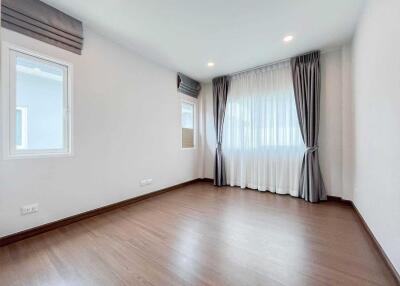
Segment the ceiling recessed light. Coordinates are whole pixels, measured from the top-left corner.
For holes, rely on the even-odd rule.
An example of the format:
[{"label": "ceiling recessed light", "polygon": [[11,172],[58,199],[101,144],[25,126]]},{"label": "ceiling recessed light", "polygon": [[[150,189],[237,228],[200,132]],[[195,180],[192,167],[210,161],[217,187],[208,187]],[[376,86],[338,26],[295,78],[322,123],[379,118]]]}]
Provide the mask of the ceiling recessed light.
[{"label": "ceiling recessed light", "polygon": [[283,40],[284,42],[288,42],[292,41],[294,37],[292,35],[288,35],[284,37]]},{"label": "ceiling recessed light", "polygon": [[212,62],[208,62],[207,65],[209,67],[213,67],[215,64]]}]

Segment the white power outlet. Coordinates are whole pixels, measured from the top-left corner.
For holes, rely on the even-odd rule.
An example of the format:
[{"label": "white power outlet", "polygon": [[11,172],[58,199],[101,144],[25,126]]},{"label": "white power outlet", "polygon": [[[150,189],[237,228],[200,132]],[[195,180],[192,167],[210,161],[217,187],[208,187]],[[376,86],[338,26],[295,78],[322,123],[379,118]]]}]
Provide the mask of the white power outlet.
[{"label": "white power outlet", "polygon": [[151,179],[144,179],[140,181],[140,186],[146,186],[151,184],[153,180]]},{"label": "white power outlet", "polygon": [[28,205],[21,207],[21,215],[25,215],[34,213],[38,212],[39,208],[38,202],[34,204]]}]

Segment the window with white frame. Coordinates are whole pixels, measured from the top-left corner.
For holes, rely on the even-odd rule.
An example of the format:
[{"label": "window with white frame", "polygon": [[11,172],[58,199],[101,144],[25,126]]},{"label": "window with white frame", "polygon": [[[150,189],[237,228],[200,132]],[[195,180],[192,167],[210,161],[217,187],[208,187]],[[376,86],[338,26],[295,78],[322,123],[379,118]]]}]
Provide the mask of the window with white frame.
[{"label": "window with white frame", "polygon": [[181,104],[181,136],[182,148],[186,149],[189,148],[194,148],[195,146],[195,103],[186,101],[182,101]]},{"label": "window with white frame", "polygon": [[5,50],[8,66],[6,79],[8,89],[5,94],[9,108],[6,113],[7,132],[6,136],[9,156],[36,156],[70,154],[71,150],[71,128],[70,105],[71,99],[69,82],[70,78],[70,65],[17,49],[9,48]]}]

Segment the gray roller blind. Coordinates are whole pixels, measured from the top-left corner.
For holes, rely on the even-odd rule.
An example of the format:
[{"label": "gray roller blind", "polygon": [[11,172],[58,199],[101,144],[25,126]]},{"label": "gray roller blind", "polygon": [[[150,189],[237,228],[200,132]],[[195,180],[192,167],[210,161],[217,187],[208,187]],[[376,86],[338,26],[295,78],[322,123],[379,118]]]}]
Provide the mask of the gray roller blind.
[{"label": "gray roller blind", "polygon": [[78,20],[38,0],[1,0],[1,23],[2,27],[18,32],[42,41],[56,46],[75,53],[81,54],[83,42],[83,32],[82,23]]},{"label": "gray roller blind", "polygon": [[180,73],[178,73],[177,78],[177,83],[178,91],[187,95],[197,98],[201,89],[201,87],[200,83]]}]

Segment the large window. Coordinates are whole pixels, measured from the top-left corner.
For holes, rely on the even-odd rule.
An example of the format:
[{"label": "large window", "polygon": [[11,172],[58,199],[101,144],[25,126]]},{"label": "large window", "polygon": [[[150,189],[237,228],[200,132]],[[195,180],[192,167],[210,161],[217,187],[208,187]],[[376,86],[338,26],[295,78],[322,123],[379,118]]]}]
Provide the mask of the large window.
[{"label": "large window", "polygon": [[182,134],[181,138],[182,142],[182,148],[194,148],[195,146],[195,104],[190,102],[182,101],[181,106],[181,126]]},{"label": "large window", "polygon": [[298,185],[303,155],[305,149],[300,130],[297,114],[290,67],[288,62],[232,76],[227,102],[223,135],[223,152],[225,160],[227,180],[228,184],[284,194],[298,195]]},{"label": "large window", "polygon": [[69,65],[37,56],[14,48],[9,48],[5,50],[8,67],[5,78],[8,83],[5,98],[8,103],[9,108],[6,113],[7,131],[6,135],[8,150],[7,154],[11,157],[35,156],[69,154],[71,150],[70,137],[70,99],[69,81],[70,73]]}]

